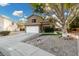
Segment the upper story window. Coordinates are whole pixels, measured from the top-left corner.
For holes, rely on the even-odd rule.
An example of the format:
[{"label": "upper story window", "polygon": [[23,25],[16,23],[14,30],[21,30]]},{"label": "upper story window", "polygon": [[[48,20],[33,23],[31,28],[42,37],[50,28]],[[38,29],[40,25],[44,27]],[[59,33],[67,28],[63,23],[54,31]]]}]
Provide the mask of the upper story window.
[{"label": "upper story window", "polygon": [[36,23],[36,19],[32,19],[32,23]]}]

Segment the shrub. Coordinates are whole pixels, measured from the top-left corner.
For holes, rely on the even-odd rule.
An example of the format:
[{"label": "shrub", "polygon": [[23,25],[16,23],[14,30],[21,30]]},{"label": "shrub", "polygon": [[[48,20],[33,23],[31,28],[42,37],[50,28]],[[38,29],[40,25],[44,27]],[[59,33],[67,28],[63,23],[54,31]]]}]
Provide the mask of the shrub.
[{"label": "shrub", "polygon": [[10,31],[1,31],[0,34],[1,36],[5,36],[10,34]]},{"label": "shrub", "polygon": [[61,32],[57,32],[58,36],[59,35],[63,34]]},{"label": "shrub", "polygon": [[54,28],[46,27],[44,28],[44,32],[54,32]]}]

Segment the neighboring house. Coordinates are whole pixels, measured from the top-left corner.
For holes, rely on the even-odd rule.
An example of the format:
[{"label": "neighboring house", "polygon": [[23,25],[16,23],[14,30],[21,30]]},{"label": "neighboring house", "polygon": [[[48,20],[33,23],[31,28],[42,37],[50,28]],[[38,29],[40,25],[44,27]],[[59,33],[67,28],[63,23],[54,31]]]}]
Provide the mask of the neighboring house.
[{"label": "neighboring house", "polygon": [[19,31],[18,28],[17,24],[13,22],[7,27],[6,31],[7,30],[12,31]]},{"label": "neighboring house", "polygon": [[32,15],[27,18],[26,27],[26,33],[38,33],[43,32],[45,27],[51,27],[55,27],[51,25],[53,25],[53,23],[50,23],[53,21],[45,20],[40,16],[34,15]]},{"label": "neighboring house", "polygon": [[15,26],[13,23],[10,19],[10,18],[4,15],[0,15],[0,31],[14,31],[16,29],[17,25]]},{"label": "neighboring house", "polygon": [[25,31],[25,21],[18,21],[17,24],[20,32],[21,31]]}]

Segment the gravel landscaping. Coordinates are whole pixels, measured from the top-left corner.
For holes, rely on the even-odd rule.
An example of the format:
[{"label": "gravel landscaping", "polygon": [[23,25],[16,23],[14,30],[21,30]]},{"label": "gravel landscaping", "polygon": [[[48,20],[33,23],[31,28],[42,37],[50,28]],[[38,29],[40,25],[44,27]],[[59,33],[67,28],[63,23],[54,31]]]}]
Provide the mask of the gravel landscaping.
[{"label": "gravel landscaping", "polygon": [[36,46],[49,52],[55,55],[60,56],[77,56],[78,55],[77,44],[77,40],[75,39],[70,39],[66,40],[66,39],[61,38],[60,39],[58,35],[45,35],[38,37],[38,38],[27,41],[25,41],[26,43]]}]

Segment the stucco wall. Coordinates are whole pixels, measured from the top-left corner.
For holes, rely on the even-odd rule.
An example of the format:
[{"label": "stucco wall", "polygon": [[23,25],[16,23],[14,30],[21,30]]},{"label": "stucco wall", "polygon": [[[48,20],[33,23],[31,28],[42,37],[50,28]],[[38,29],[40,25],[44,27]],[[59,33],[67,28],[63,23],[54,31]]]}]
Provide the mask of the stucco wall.
[{"label": "stucco wall", "polygon": [[32,17],[28,18],[27,23],[30,24],[31,23],[32,25],[32,19],[36,19],[36,23],[39,23],[43,21],[43,19],[41,17],[37,16],[30,16]]}]

